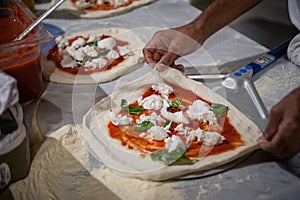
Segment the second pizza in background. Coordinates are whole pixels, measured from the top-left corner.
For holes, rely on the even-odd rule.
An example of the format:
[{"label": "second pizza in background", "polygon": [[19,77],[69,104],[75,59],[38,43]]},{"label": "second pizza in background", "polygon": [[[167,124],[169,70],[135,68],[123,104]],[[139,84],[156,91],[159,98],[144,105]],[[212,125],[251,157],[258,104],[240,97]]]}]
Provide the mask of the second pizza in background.
[{"label": "second pizza in background", "polygon": [[111,81],[142,65],[144,61],[142,50],[145,44],[137,34],[130,30],[122,28],[108,28],[106,29],[99,29],[66,34],[57,36],[55,40],[56,45],[46,52],[41,57],[41,65],[44,79],[54,82],[72,84],[90,84]]},{"label": "second pizza in background", "polygon": [[[156,0],[67,0],[57,9],[60,10],[66,11],[70,14],[83,18],[100,18],[109,17],[120,14],[128,12],[134,9],[148,4],[155,1]],[[52,0],[52,4],[53,4],[57,1],[56,0]]]}]

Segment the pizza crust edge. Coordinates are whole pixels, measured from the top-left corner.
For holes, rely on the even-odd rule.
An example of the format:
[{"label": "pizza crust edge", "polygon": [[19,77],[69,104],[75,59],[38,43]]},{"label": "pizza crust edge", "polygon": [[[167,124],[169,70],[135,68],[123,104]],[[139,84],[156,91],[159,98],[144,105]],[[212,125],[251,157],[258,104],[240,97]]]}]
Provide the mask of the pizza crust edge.
[{"label": "pizza crust edge", "polygon": [[[164,78],[174,83],[180,82],[182,87],[186,87],[201,97],[210,101],[212,97],[215,102],[223,103],[229,107],[228,115],[233,125],[240,133],[245,144],[245,146],[238,147],[234,150],[224,153],[203,158],[198,162],[192,165],[183,165],[165,166],[152,171],[139,171],[140,169],[126,169],[124,158],[110,158],[111,155],[116,156],[121,151],[128,152],[123,154],[126,155],[133,156],[134,161],[142,161],[140,156],[136,151],[136,156],[132,151],[121,145],[119,141],[110,138],[112,147],[108,150],[107,148],[99,146],[99,142],[104,139],[109,141],[106,125],[109,121],[108,113],[113,103],[112,99],[115,98],[111,95],[103,99],[90,109],[84,117],[84,133],[83,138],[87,138],[87,141],[95,153],[100,159],[105,164],[115,172],[122,176],[157,181],[165,180],[184,175],[216,168],[216,167],[220,166],[247,155],[253,151],[259,148],[258,142],[258,138],[262,136],[262,133],[256,125],[229,102],[225,99],[200,83],[187,78],[178,71],[173,69],[170,69],[160,75]],[[147,80],[151,79],[151,72],[145,76],[130,83],[130,85],[141,84],[143,80]],[[136,94],[133,95],[135,98],[141,94],[143,90],[136,90]],[[123,161],[121,164],[115,161],[119,159]],[[123,168],[118,170],[118,165]],[[112,151],[119,151],[116,153]]]},{"label": "pizza crust edge", "polygon": [[133,52],[133,54],[126,57],[124,61],[113,67],[112,69],[101,72],[96,72],[89,75],[74,75],[70,73],[62,71],[56,68],[55,63],[47,58],[48,51],[41,55],[41,63],[42,73],[45,79],[45,80],[58,83],[73,84],[89,84],[106,82],[111,81],[133,70],[142,65],[144,61],[144,57],[142,51],[145,43],[142,40],[136,33],[129,29],[114,27],[116,28],[109,28],[97,29],[66,34],[63,34],[68,38],[73,38],[77,36],[87,36],[90,34],[101,33],[109,35],[121,40],[129,42],[129,47],[127,48]]},{"label": "pizza crust edge", "polygon": [[[104,18],[122,14],[128,12],[132,10],[149,4],[157,0],[142,0],[136,1],[131,4],[128,6],[123,6],[116,9],[110,10],[89,11],[83,11],[79,10],[72,4],[71,0],[67,0],[60,6],[59,6],[57,10],[63,11],[68,13],[66,14],[69,14],[74,15],[81,18]],[[52,0],[51,4],[53,4],[57,1],[53,0]]]}]

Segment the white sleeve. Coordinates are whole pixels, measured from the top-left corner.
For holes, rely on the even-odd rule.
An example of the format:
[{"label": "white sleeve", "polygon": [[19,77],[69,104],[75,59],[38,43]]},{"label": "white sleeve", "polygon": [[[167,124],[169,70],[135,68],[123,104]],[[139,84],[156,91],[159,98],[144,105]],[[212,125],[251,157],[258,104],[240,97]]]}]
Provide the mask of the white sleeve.
[{"label": "white sleeve", "polygon": [[288,6],[290,18],[292,23],[298,28],[299,31],[300,29],[300,0],[289,0],[288,2]]},{"label": "white sleeve", "polygon": [[289,60],[298,66],[300,66],[300,34],[299,34],[295,36],[290,43],[288,47],[287,53],[288,59],[289,57]]},{"label": "white sleeve", "polygon": [[[300,34],[297,34],[290,43],[287,51],[287,55],[290,61],[294,63],[299,66],[300,66]],[[300,29],[300,0],[289,0],[288,3],[289,13],[291,21],[298,29],[299,31]]]}]

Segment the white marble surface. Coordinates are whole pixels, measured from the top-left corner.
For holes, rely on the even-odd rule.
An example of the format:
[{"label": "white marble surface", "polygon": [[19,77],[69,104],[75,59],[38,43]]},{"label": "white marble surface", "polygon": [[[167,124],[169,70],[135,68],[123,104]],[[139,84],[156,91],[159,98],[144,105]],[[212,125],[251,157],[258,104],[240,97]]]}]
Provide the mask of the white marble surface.
[{"label": "white marble surface", "polygon": [[[299,191],[290,189],[299,185],[300,169],[300,155],[296,156],[292,159],[281,161],[262,151],[257,151],[246,160],[232,169],[218,174],[191,180],[178,181],[178,190],[182,191],[187,199],[274,199],[281,195],[300,195]],[[161,0],[154,3],[125,14],[103,19],[65,19],[64,13],[57,13],[43,23],[54,26],[66,33],[89,29],[108,27],[122,27],[131,29],[139,33],[146,43],[156,31],[185,24],[198,15],[200,11],[181,0]],[[26,119],[26,123],[30,130],[33,110],[37,108],[37,122],[42,133],[47,136],[53,131],[65,124],[74,123],[81,123],[82,117],[93,104],[114,91],[116,81],[102,84],[86,86],[75,86],[50,83],[45,83],[46,90],[38,104],[30,104],[24,107]],[[242,66],[268,50],[261,45],[228,27],[225,27],[210,38],[205,44],[203,49],[183,58],[179,61],[188,66],[213,66],[217,65],[232,66],[232,69]],[[285,95],[294,88],[300,86],[300,69],[282,57],[274,64],[261,72],[254,77],[255,84],[265,104],[268,109],[275,104]],[[233,92],[225,93],[236,106],[256,123],[261,120],[258,116],[246,93]],[[149,66],[145,65],[125,76],[125,80],[133,78],[150,70]]]}]

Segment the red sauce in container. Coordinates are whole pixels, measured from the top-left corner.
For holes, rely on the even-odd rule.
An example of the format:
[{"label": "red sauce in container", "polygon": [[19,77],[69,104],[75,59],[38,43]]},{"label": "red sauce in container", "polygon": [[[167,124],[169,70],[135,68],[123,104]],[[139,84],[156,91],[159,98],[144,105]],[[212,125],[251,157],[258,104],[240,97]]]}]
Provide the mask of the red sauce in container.
[{"label": "red sauce in container", "polygon": [[[0,31],[1,29],[0,36],[0,44],[2,44],[13,41],[13,39],[17,37],[22,31],[22,24],[20,20],[15,16],[9,16],[5,17],[0,17]],[[4,30],[6,31],[3,31]]]},{"label": "red sauce in container", "polygon": [[40,64],[39,60],[40,58],[39,39],[36,35],[38,30],[34,30],[26,36],[23,40],[19,41],[13,41],[20,33],[34,21],[35,17],[22,2],[9,1],[9,6],[5,8],[11,10],[11,15],[5,16],[0,16],[0,69],[6,73],[14,77],[17,81],[17,85],[19,93],[19,103],[25,103],[39,97],[42,92],[42,77]]},{"label": "red sauce in container", "polygon": [[[28,102],[40,96],[42,92],[42,77],[40,64],[39,59],[39,47],[31,47],[33,48],[23,49],[25,50],[10,56],[15,58],[15,62],[10,64],[5,67],[0,66],[0,69],[6,73],[14,77],[17,81],[17,85],[19,93],[19,102],[24,103]],[[22,58],[19,61],[18,58]]]}]

